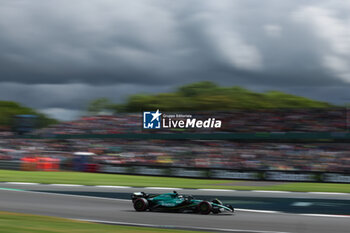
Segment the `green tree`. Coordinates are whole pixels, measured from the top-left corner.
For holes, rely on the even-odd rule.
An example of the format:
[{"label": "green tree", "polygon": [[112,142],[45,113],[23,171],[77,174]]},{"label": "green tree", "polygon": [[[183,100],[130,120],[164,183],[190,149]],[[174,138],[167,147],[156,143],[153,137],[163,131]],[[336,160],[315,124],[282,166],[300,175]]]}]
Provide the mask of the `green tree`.
[{"label": "green tree", "polygon": [[38,116],[38,126],[41,127],[45,127],[51,124],[55,124],[59,122],[58,121],[54,119],[48,117],[44,114],[38,112],[33,109],[23,106],[21,104],[11,101],[0,101],[0,126],[4,126],[11,127],[14,125],[14,116],[19,115],[34,115]]},{"label": "green tree", "polygon": [[337,107],[328,103],[314,100],[277,91],[270,91],[263,93],[254,92],[238,86],[228,87],[222,87],[207,81],[185,85],[180,87],[175,91],[170,93],[161,93],[152,95],[146,94],[131,95],[124,104],[112,104],[105,98],[94,100],[91,105],[91,112],[96,114],[107,109],[111,109],[115,112],[141,112],[147,110],[161,109],[163,111],[173,112],[180,111],[208,111],[223,110],[246,109],[250,110],[259,109],[288,108],[322,108]]},{"label": "green tree", "polygon": [[102,112],[109,111],[113,110],[115,106],[114,105],[109,99],[105,98],[97,98],[99,99],[92,100],[88,105],[87,110],[90,114],[94,115],[98,114]]}]

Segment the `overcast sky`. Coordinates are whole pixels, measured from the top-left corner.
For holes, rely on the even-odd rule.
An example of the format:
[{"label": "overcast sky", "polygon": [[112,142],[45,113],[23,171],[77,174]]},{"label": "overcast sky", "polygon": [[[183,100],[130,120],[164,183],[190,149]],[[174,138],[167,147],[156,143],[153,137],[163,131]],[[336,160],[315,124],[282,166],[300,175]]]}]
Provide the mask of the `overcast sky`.
[{"label": "overcast sky", "polygon": [[0,100],[12,100],[37,109],[59,119],[66,120],[79,116],[89,101],[94,98],[105,97],[117,102],[123,101],[128,95],[138,93],[153,93],[169,91],[180,85],[205,80],[211,80],[226,86],[240,85],[256,91],[278,90],[340,104],[350,102],[350,0],[344,0],[193,0],[73,0],[0,0]]}]

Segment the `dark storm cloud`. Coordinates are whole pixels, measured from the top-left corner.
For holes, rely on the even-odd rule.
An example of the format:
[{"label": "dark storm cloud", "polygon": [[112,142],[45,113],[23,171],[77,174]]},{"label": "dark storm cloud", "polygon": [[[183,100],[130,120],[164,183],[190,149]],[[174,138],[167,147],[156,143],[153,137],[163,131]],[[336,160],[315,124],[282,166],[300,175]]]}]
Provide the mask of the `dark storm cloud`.
[{"label": "dark storm cloud", "polygon": [[13,83],[3,83],[0,87],[0,100],[11,100],[21,102],[26,105],[29,105],[36,108],[49,108],[53,106],[58,108],[77,109],[86,107],[90,100],[101,97],[107,97],[116,102],[120,102],[125,100],[128,94],[149,93],[160,91],[157,87],[146,86],[138,85],[122,84],[106,86],[95,86],[83,84],[41,84],[33,85]]},{"label": "dark storm cloud", "polygon": [[2,0],[0,6],[0,98],[15,100],[58,116],[65,111],[76,111],[92,98],[106,96],[115,101],[122,101],[128,94],[167,91],[179,85],[204,80],[212,80],[224,85],[242,85],[255,90],[276,89],[320,99],[325,98],[323,93],[327,92],[329,101],[342,103],[348,94],[344,90],[350,86],[350,18],[347,13],[350,9],[350,4],[345,1],[275,0],[257,1],[206,0],[178,1],[150,0],[123,1],[114,0],[77,0],[73,2],[66,0],[29,1],[15,0]]}]

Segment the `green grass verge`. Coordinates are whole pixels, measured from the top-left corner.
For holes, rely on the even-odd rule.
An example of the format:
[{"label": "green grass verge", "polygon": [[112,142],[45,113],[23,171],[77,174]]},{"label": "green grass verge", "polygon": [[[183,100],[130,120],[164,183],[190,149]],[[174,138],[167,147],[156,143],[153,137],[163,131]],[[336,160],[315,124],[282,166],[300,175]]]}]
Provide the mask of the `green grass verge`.
[{"label": "green grass verge", "polygon": [[143,176],[127,175],[105,174],[92,173],[72,172],[50,172],[28,171],[20,171],[0,170],[0,182],[23,182],[46,183],[69,184],[96,185],[111,185],[124,186],[147,187],[166,187],[212,189],[224,189],[247,190],[269,190],[280,191],[319,192],[343,192],[350,193],[350,184],[315,183],[298,183],[294,182],[288,183],[282,183],[277,185],[267,186],[239,186],[239,181],[225,180],[199,179],[161,177]]},{"label": "green grass verge", "polygon": [[75,233],[94,233],[98,232],[109,233],[115,232],[122,233],[150,233],[154,232],[165,233],[171,232],[184,233],[194,233],[194,231],[190,231],[167,229],[150,228],[142,227],[116,226],[118,225],[108,225],[92,223],[70,220],[59,218],[34,215],[13,213],[7,212],[0,212],[0,229],[1,233],[24,233],[22,232],[31,233],[68,233],[66,232]]}]

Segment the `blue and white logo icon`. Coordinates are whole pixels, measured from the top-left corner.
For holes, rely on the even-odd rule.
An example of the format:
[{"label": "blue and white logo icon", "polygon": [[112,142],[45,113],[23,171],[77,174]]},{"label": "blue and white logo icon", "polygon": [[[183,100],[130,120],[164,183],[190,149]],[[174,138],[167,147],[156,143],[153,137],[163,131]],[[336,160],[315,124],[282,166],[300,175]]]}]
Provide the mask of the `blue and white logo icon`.
[{"label": "blue and white logo icon", "polygon": [[159,108],[157,111],[150,112],[152,111],[147,112],[143,112],[143,128],[146,129],[160,129],[161,127],[161,114],[163,114],[159,112]]}]

